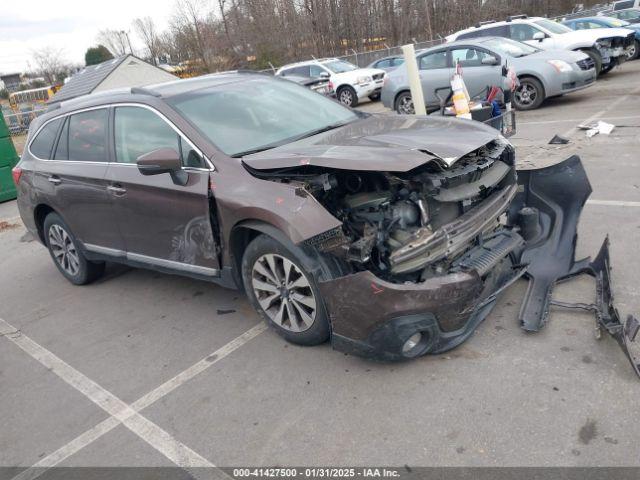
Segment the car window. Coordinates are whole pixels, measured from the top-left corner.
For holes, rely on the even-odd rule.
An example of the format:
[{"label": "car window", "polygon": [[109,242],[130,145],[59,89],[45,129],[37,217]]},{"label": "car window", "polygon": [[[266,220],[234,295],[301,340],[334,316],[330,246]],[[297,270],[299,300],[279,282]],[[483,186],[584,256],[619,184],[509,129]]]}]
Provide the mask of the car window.
[{"label": "car window", "polygon": [[116,161],[120,163],[135,163],[138,157],[161,148],[171,148],[177,152],[181,152],[177,132],[155,113],[144,108],[136,107],[116,107],[114,124],[115,134],[115,147]]},{"label": "car window", "polygon": [[69,133],[68,146],[69,160],[83,161],[102,162],[107,162],[106,137],[108,114],[107,109],[98,109],[71,115],[69,121]]},{"label": "car window", "polygon": [[392,60],[390,59],[385,59],[377,62],[374,66],[376,68],[387,68],[391,67]]},{"label": "car window", "polygon": [[321,67],[317,65],[312,65],[307,68],[309,68],[309,72],[306,76],[313,78],[318,77],[319,77],[324,73],[328,73],[326,70]]},{"label": "car window", "polygon": [[527,24],[512,24],[510,27],[510,38],[519,41],[525,41],[532,40],[535,33],[541,32],[542,31]]},{"label": "car window", "polygon": [[484,45],[491,49],[508,56],[519,58],[541,51],[541,50],[528,44],[512,40],[508,38],[488,38],[481,42]]},{"label": "car window", "polygon": [[419,66],[420,70],[429,70],[434,69],[447,68],[447,50],[442,50],[436,52],[424,55],[420,57]]},{"label": "car window", "polygon": [[635,7],[634,6],[634,0],[627,0],[625,1],[614,2],[614,10],[618,10]]},{"label": "car window", "polygon": [[485,52],[476,48],[468,47],[462,48],[451,49],[452,60],[452,64],[455,65],[459,63],[462,67],[473,67],[482,66],[482,59],[490,55]]},{"label": "car window", "polygon": [[45,125],[31,143],[30,148],[31,153],[37,157],[43,159],[47,159],[51,158],[51,152],[61,123],[63,119],[55,119]]},{"label": "car window", "polygon": [[351,71],[359,69],[358,67],[348,62],[341,60],[334,60],[323,63],[326,68],[334,73],[342,73]]},{"label": "car window", "polygon": [[403,57],[399,57],[394,59],[393,58],[392,64],[393,62],[393,66],[399,66],[404,64],[405,60]]},{"label": "car window", "polygon": [[546,19],[536,20],[534,23],[540,26],[550,32],[556,34],[562,34],[566,33],[571,32],[571,29],[566,26],[554,21]]},{"label": "car window", "polygon": [[69,160],[68,151],[69,129],[69,119],[67,116],[57,144],[56,149],[54,156],[55,160]]}]

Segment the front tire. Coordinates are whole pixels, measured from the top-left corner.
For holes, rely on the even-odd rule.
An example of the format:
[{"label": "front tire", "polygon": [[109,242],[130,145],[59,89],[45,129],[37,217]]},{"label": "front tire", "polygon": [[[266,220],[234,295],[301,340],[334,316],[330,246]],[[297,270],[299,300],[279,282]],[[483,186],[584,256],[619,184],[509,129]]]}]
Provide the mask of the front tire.
[{"label": "front tire", "polygon": [[640,56],[640,40],[635,39],[633,44],[629,51],[628,58],[628,60],[635,60],[639,58]]},{"label": "front tire", "polygon": [[54,213],[50,213],[45,219],[43,229],[47,248],[56,266],[60,272],[67,280],[76,285],[84,285],[92,282],[101,276],[104,272],[105,266],[104,262],[92,262],[87,260],[70,229],[58,214]]},{"label": "front tire", "polygon": [[242,258],[242,277],[245,290],[251,303],[263,320],[285,339],[291,343],[308,346],[321,344],[327,341],[330,335],[329,319],[314,276],[304,266],[300,258],[274,239],[266,235],[259,235],[247,247]]},{"label": "front tire", "polygon": [[341,86],[337,91],[337,97],[340,103],[344,105],[352,108],[358,106],[358,97],[356,91],[352,87],[348,86]]},{"label": "front tire", "polygon": [[544,87],[540,81],[532,77],[524,77],[519,79],[520,84],[514,93],[513,100],[514,105],[517,110],[532,110],[537,108],[541,105],[545,98]]}]

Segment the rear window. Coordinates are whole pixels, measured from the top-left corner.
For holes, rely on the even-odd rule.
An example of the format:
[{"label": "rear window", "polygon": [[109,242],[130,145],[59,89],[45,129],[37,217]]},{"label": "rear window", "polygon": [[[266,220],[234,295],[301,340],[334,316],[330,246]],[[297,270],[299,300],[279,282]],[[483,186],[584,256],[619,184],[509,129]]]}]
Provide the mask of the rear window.
[{"label": "rear window", "polygon": [[37,157],[43,159],[51,159],[51,153],[57,134],[60,125],[63,119],[55,119],[44,126],[37,135],[30,146],[31,153]]},{"label": "rear window", "polygon": [[68,152],[69,160],[100,162],[107,162],[106,136],[108,113],[106,109],[99,109],[79,113],[71,115],[69,121]]}]

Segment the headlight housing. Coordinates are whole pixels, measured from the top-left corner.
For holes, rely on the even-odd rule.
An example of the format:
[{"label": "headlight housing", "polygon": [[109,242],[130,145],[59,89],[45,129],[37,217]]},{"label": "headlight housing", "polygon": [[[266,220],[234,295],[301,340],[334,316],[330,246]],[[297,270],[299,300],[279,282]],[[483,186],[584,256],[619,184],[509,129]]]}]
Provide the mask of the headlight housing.
[{"label": "headlight housing", "polygon": [[372,81],[372,77],[370,76],[361,76],[357,78],[357,83],[359,84],[363,84],[368,83]]},{"label": "headlight housing", "polygon": [[559,73],[572,71],[572,68],[570,64],[562,60],[548,60],[547,62],[555,68]]}]

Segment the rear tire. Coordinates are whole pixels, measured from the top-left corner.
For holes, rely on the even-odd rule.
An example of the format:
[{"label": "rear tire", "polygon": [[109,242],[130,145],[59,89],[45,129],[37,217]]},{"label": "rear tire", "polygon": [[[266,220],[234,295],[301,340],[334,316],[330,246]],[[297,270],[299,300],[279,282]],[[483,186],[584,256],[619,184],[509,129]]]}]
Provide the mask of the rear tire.
[{"label": "rear tire", "polygon": [[327,341],[330,335],[330,326],[329,319],[314,276],[305,268],[302,260],[280,243],[267,235],[259,235],[247,247],[242,258],[242,278],[245,290],[252,305],[265,322],[290,343],[308,346],[321,344]]},{"label": "rear tire", "polygon": [[410,92],[405,91],[399,94],[395,100],[394,109],[398,114],[404,115],[415,114],[415,109],[412,98]]},{"label": "rear tire", "polygon": [[53,260],[56,266],[60,272],[67,280],[76,285],[84,285],[92,282],[104,274],[105,266],[105,262],[94,262],[87,260],[79,246],[78,242],[67,225],[57,213],[51,213],[45,218],[43,229],[46,245]]},{"label": "rear tire", "polygon": [[519,79],[520,84],[514,93],[513,100],[514,105],[517,110],[532,110],[537,108],[541,105],[545,98],[544,88],[541,82],[535,78],[531,77],[524,77]]},{"label": "rear tire", "polygon": [[344,105],[352,108],[358,106],[358,98],[357,94],[353,88],[349,86],[341,86],[337,91],[337,97],[340,103]]},{"label": "rear tire", "polygon": [[376,101],[380,100],[381,96],[381,94],[380,92],[372,94],[368,98],[372,101]]}]

